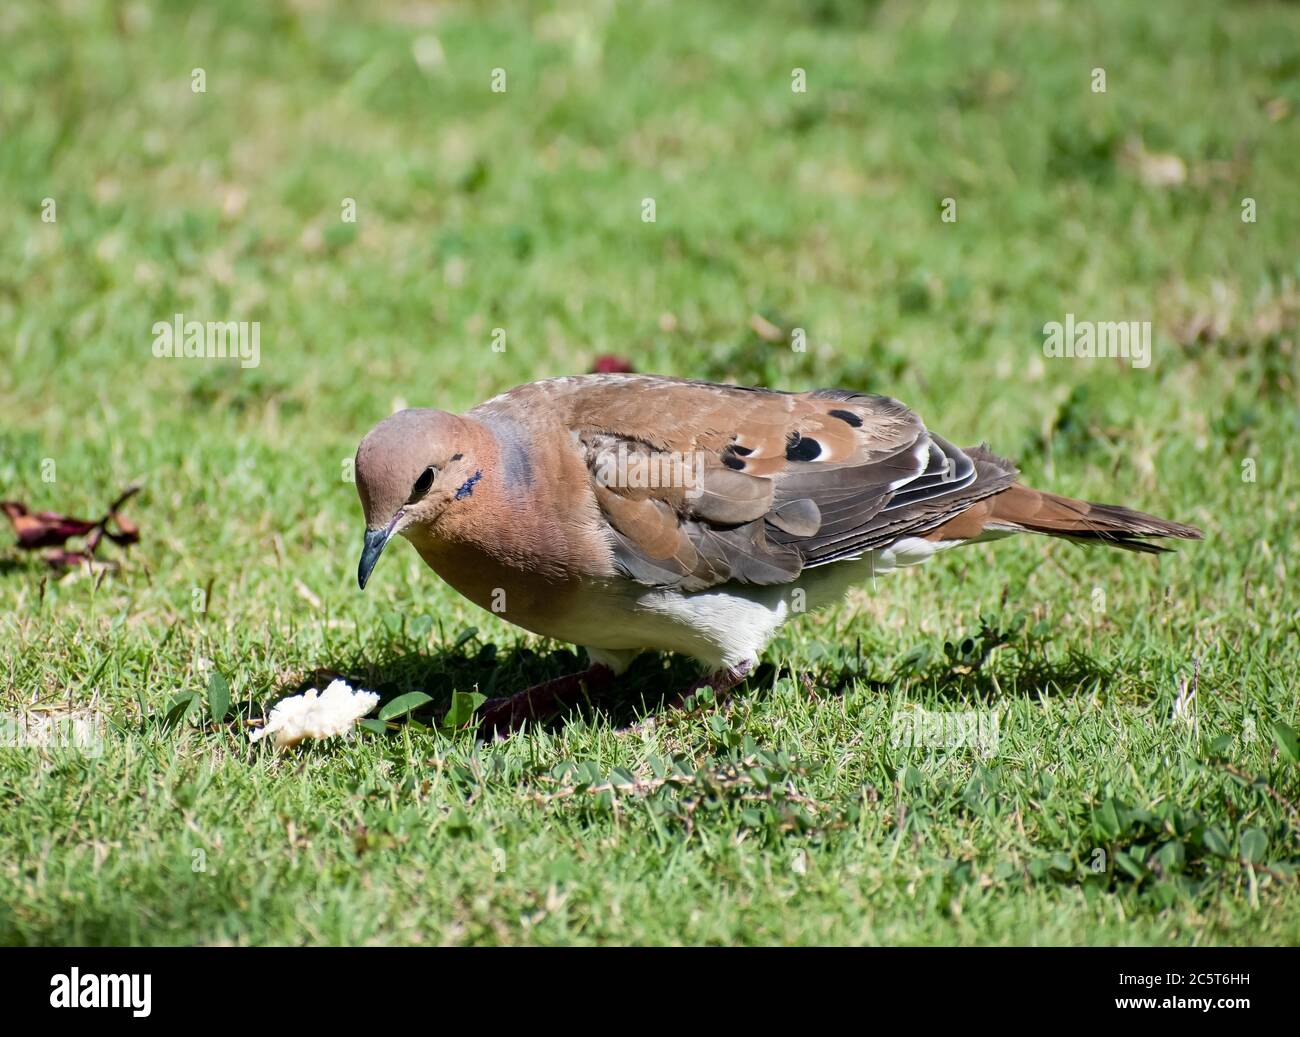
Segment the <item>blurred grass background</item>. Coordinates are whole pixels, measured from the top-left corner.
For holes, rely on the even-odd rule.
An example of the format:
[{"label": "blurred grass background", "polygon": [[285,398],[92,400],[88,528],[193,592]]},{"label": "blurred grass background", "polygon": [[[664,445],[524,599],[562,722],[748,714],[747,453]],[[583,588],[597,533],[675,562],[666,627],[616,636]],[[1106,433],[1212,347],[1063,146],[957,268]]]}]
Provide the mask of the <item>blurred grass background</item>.
[{"label": "blurred grass background", "polygon": [[[1296,941],[1297,771],[1272,725],[1296,725],[1297,612],[1286,548],[1296,526],[1297,110],[1300,100],[1300,11],[1279,3],[803,3],[19,2],[0,10],[0,486],[4,497],[93,518],[131,480],[146,488],[127,508],[144,537],[116,573],[59,575],[14,550],[0,564],[0,693],[6,713],[95,708],[115,725],[100,759],[1,750],[0,937],[12,942]],[[568,654],[475,612],[400,547],[363,596],[354,587],[361,512],[343,469],[363,433],[401,402],[457,410],[532,378],[583,372],[602,353],[622,354],[643,371],[786,388],[847,386],[901,397],[942,434],[1017,458],[1031,485],[1124,503],[1204,527],[1208,540],[1156,561],[1025,540],[958,552],[787,630],[740,704],[639,738],[616,736],[601,712],[498,748],[416,729],[282,759],[248,750],[240,726],[152,720],[219,669],[246,713],[330,669],[397,691],[505,690],[564,670]],[[708,773],[748,740],[831,768],[787,773],[821,823],[754,821],[738,794],[717,791],[708,821],[662,821],[653,796],[616,810],[539,799],[562,764],[642,771],[649,755],[680,755]],[[891,711],[912,704],[1005,710],[997,760],[891,747]],[[1153,322],[1152,365],[1044,359],[1042,326],[1066,316]],[[151,325],[179,311],[189,319],[261,321],[261,365],[153,358]],[[634,669],[627,700],[658,697],[689,671],[652,658]],[[1109,816],[1108,800],[1142,812],[1173,804],[1201,821]],[[942,645],[1001,642],[973,673]],[[1197,672],[1195,728],[1173,707]],[[941,199],[956,199],[957,222],[940,221]],[[806,352],[783,341],[804,328]]]}]

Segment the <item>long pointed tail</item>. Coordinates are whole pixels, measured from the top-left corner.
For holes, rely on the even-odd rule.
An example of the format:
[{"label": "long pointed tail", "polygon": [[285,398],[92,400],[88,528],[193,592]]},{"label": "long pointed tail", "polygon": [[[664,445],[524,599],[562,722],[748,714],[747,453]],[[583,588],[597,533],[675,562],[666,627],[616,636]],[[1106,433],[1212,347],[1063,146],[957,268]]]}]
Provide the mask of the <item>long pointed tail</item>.
[{"label": "long pointed tail", "polygon": [[1101,543],[1131,551],[1157,553],[1169,550],[1159,545],[1147,542],[1147,538],[1203,539],[1202,531],[1195,527],[1170,521],[1121,506],[1088,502],[1039,491],[1014,483],[1004,491],[988,499],[989,510],[983,524],[987,531],[1025,531],[1067,538],[1084,543]]}]

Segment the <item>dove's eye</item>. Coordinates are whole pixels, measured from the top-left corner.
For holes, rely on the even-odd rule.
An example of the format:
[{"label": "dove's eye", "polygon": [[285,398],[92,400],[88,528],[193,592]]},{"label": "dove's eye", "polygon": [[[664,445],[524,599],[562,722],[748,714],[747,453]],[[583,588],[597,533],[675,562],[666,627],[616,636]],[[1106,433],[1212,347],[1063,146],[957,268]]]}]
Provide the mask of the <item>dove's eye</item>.
[{"label": "dove's eye", "polygon": [[421,496],[428,492],[432,485],[436,473],[436,469],[432,465],[423,471],[414,484],[412,492],[412,500]]}]

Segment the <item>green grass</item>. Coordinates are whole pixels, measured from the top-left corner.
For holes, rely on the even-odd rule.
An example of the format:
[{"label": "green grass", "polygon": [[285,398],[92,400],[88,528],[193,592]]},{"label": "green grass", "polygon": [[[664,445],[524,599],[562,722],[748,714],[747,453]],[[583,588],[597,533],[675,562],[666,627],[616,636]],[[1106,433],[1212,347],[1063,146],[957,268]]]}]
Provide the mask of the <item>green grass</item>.
[{"label": "green grass", "polygon": [[[145,487],[127,509],[144,536],[115,573],[58,575],[14,549],[0,559],[0,707],[6,716],[94,711],[105,726],[103,755],[0,748],[0,941],[7,943],[1295,943],[1300,937],[1300,769],[1273,725],[1298,726],[1296,577],[1287,551],[1297,524],[1297,140],[1300,8],[1263,2],[1183,4],[497,4],[132,3],[19,1],[0,12],[0,491],[37,507],[93,515],[133,479]],[[572,668],[572,654],[477,612],[397,545],[363,594],[354,585],[362,514],[342,465],[394,401],[460,410],[515,383],[586,370],[602,352],[622,353],[645,371],[796,389],[840,385],[899,396],[944,435],[1017,458],[1030,485],[1135,506],[1204,527],[1208,538],[1158,560],[1025,538],[959,552],[853,592],[843,606],[787,627],[736,699],[629,734],[619,730],[693,674],[683,661],[643,657],[612,703],[492,747],[423,725],[290,751],[248,745],[245,719],[327,670],[385,694],[511,690]],[[261,321],[261,366],[153,359],[150,326],[178,311],[193,319]],[[1152,365],[1044,359],[1042,325],[1065,316],[1153,322]],[[997,710],[1000,740],[993,755],[893,745],[895,710]],[[226,722],[165,716],[178,697],[206,690],[209,665],[228,677],[236,704]],[[749,326],[753,315],[808,333],[806,353],[763,341]],[[1144,179],[1142,154],[1179,156],[1186,179],[1164,187]],[[1194,726],[1174,705],[1195,679]],[[942,198],[957,199],[957,223],[940,221]],[[357,200],[357,224],[340,222],[342,199]],[[1241,222],[1241,198],[1256,199],[1258,222]],[[806,69],[808,93],[790,91],[793,68]]]}]

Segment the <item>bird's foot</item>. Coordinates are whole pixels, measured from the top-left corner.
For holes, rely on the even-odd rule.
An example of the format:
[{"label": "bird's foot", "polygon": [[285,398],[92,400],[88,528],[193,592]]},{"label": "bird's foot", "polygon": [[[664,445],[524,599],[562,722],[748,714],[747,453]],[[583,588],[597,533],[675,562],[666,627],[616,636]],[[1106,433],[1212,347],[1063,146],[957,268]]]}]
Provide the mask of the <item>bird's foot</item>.
[{"label": "bird's foot", "polygon": [[482,740],[505,737],[529,723],[534,724],[550,718],[581,700],[585,694],[601,691],[612,683],[615,677],[613,669],[598,663],[585,671],[560,677],[536,685],[510,696],[491,699],[479,706],[478,738]]},{"label": "bird's foot", "polygon": [[[699,692],[706,688],[711,690],[717,702],[725,701],[728,692],[743,681],[754,670],[754,661],[747,661],[734,668],[724,669],[702,677],[680,692],[664,701],[664,709],[667,714],[693,709],[699,700]],[[657,725],[655,715],[650,715],[622,730],[621,733],[635,733],[646,734],[654,731]]]},{"label": "bird's foot", "polygon": [[727,668],[705,676],[696,681],[665,703],[667,709],[680,710],[688,707],[692,700],[698,697],[698,693],[706,688],[711,689],[715,697],[720,701],[726,698],[729,691],[744,681],[754,669],[755,663],[750,659],[733,668]]}]

